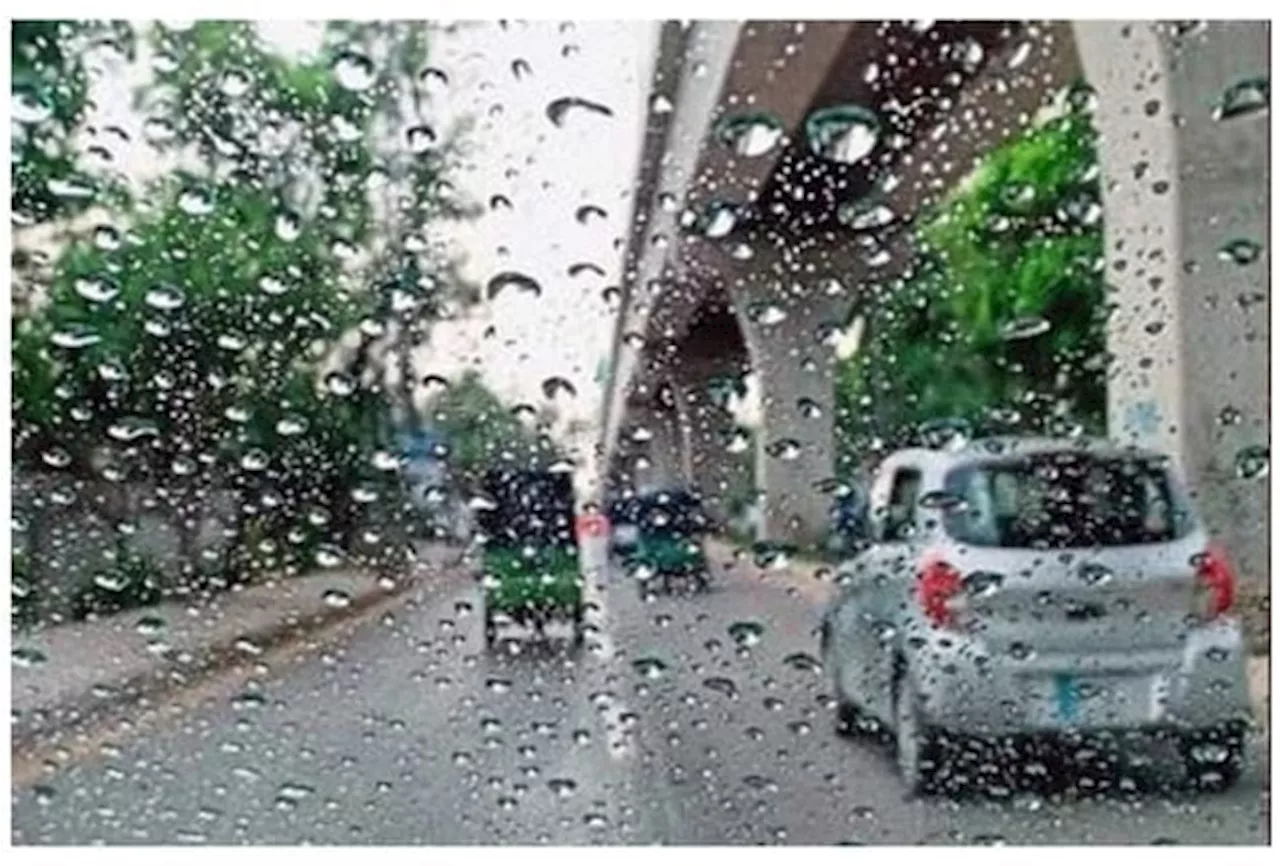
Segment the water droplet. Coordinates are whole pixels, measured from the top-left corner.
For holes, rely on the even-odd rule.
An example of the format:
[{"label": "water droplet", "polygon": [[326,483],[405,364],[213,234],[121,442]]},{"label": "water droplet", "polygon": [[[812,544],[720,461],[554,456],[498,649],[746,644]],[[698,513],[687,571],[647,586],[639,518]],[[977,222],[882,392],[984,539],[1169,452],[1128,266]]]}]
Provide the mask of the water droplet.
[{"label": "water droplet", "polygon": [[331,608],[340,609],[348,607],[351,603],[352,599],[349,593],[336,589],[329,589],[324,592],[322,596],[322,600],[325,605]]},{"label": "water droplet", "polygon": [[[344,560],[344,553],[340,548],[332,544],[323,544],[316,550],[314,558],[316,564],[323,568],[334,568],[340,566]],[[329,590],[322,597],[325,602],[333,607],[344,607],[352,600],[348,594],[337,590]]]},{"label": "water droplet", "polygon": [[1244,239],[1236,239],[1225,244],[1218,251],[1218,258],[1223,261],[1229,262],[1239,265],[1248,265],[1257,261],[1262,251],[1262,247],[1257,243]]},{"label": "water droplet", "polygon": [[777,325],[786,320],[788,314],[781,307],[770,303],[765,303],[752,306],[747,312],[749,319],[758,324],[769,326]]},{"label": "water droplet", "polygon": [[1098,562],[1083,562],[1079,567],[1077,572],[1080,579],[1090,586],[1101,586],[1110,582],[1114,577],[1114,572],[1108,567]]},{"label": "water droplet", "polygon": [[766,448],[766,452],[769,456],[779,460],[790,461],[798,459],[801,455],[802,451],[801,445],[797,440],[786,438],[769,444]]},{"label": "water droplet", "polygon": [[757,112],[731,116],[724,119],[717,127],[716,134],[718,139],[740,156],[751,158],[762,156],[775,148],[785,132],[785,124],[775,115],[763,112]]},{"label": "water droplet", "polygon": [[181,210],[191,216],[206,216],[214,211],[214,202],[212,196],[201,190],[186,190],[179,196],[178,205]]},{"label": "water droplet", "polygon": [[1222,100],[1214,109],[1213,116],[1215,120],[1226,120],[1248,115],[1269,108],[1269,78],[1260,76],[1240,81],[1232,85],[1224,92]]},{"label": "water droplet", "polygon": [[560,798],[569,798],[576,792],[577,788],[576,782],[570,779],[564,778],[559,778],[548,780],[547,786],[553,794]]},{"label": "water droplet", "polygon": [[1237,453],[1235,459],[1235,469],[1237,477],[1244,479],[1255,479],[1267,477],[1269,473],[1269,449],[1265,446],[1253,445],[1240,449]]},{"label": "water droplet", "polygon": [[275,429],[278,434],[285,437],[295,436],[304,433],[308,428],[308,422],[303,418],[295,416],[281,419],[277,423]]},{"label": "water droplet", "polygon": [[1243,418],[1242,412],[1238,409],[1232,406],[1225,406],[1218,414],[1217,419],[1219,424],[1223,426],[1234,426],[1240,423]]},{"label": "water droplet", "polygon": [[807,140],[812,151],[823,158],[845,164],[854,164],[867,156],[874,150],[879,138],[881,126],[878,116],[872,110],[853,104],[845,104],[822,109],[811,114],[805,122]]},{"label": "water droplet", "polygon": [[1029,339],[1047,333],[1052,327],[1051,323],[1045,318],[1033,316],[1018,318],[1006,323],[1001,327],[1000,332],[1002,339],[1009,341]]},{"label": "water droplet", "polygon": [[297,239],[301,232],[302,220],[300,215],[292,211],[286,211],[277,215],[274,224],[274,230],[277,237],[286,242],[291,242]]},{"label": "water droplet", "polygon": [[219,86],[222,93],[228,97],[235,98],[242,96],[249,90],[251,82],[248,74],[241,70],[231,69],[223,73]]},{"label": "water droplet", "polygon": [[21,667],[28,668],[33,667],[46,662],[47,658],[46,654],[40,650],[33,647],[14,647],[11,652],[11,659],[13,664]]},{"label": "water droplet", "polygon": [[606,106],[578,97],[565,97],[554,100],[547,105],[546,114],[550,121],[557,127],[562,127],[571,111],[599,114],[605,116],[613,116],[612,110]]},{"label": "water droplet", "polygon": [[135,624],[135,630],[140,634],[146,636],[152,636],[157,634],[163,630],[166,626],[165,620],[158,616],[152,615],[145,615],[138,620]]},{"label": "water droplet", "polygon": [[346,89],[355,92],[359,92],[367,89],[375,82],[375,70],[373,62],[366,56],[352,52],[344,52],[337,59],[333,67],[333,72],[340,85]]},{"label": "water droplet", "polygon": [[157,285],[148,291],[144,299],[147,305],[160,311],[169,312],[179,309],[185,302],[185,296],[178,288],[166,285]]},{"label": "water droplet", "polygon": [[607,219],[607,212],[603,209],[595,205],[588,204],[578,208],[575,214],[576,221],[581,224],[586,225],[593,219],[602,221]]},{"label": "water droplet", "polygon": [[544,395],[548,400],[554,400],[562,393],[568,397],[575,397],[577,393],[576,389],[571,382],[561,377],[556,377],[552,376],[544,380],[541,387]]},{"label": "water droplet", "polygon": [[119,248],[121,243],[121,232],[112,226],[103,224],[96,227],[93,236],[94,244],[98,249],[106,251],[113,251]]},{"label": "water droplet", "polygon": [[702,232],[707,238],[718,239],[728,236],[732,231],[737,221],[738,207],[732,203],[719,201],[714,201],[709,204],[700,222]]},{"label": "water droplet", "polygon": [[254,472],[261,471],[269,465],[269,458],[265,451],[261,449],[254,448],[245,453],[242,457],[240,463],[243,469]]},{"label": "water droplet", "polygon": [[73,283],[76,293],[92,303],[105,303],[114,299],[119,293],[119,287],[112,282],[104,278],[76,278]]},{"label": "water droplet", "polygon": [[437,133],[429,125],[416,125],[407,130],[406,135],[407,144],[410,151],[415,154],[422,154],[427,152],[437,139]]},{"label": "water droplet", "polygon": [[1028,41],[1020,43],[1007,63],[1009,69],[1016,69],[1023,65],[1029,57],[1032,49],[1032,43]]},{"label": "water droplet", "polygon": [[43,99],[32,93],[24,91],[12,91],[11,96],[11,117],[19,123],[32,124],[38,124],[52,117],[54,106],[52,99]]},{"label": "water droplet", "polygon": [[336,371],[327,374],[324,381],[327,389],[330,393],[340,397],[350,396],[356,389],[356,383],[353,378],[341,372]]},{"label": "water droplet", "polygon": [[80,325],[71,325],[64,329],[54,332],[51,336],[51,342],[57,347],[67,349],[81,349],[97,344],[102,338],[86,326]]},{"label": "water droplet", "polygon": [[816,658],[809,654],[804,652],[795,652],[786,656],[783,660],[784,664],[794,669],[808,673],[820,674],[823,669],[822,665]]},{"label": "water droplet", "polygon": [[498,694],[504,694],[510,691],[513,683],[508,679],[497,677],[488,677],[485,682],[485,686],[488,690]]},{"label": "water droplet", "polygon": [[130,416],[119,420],[109,426],[107,432],[109,436],[119,441],[129,442],[144,438],[155,437],[159,435],[159,430],[155,422],[142,418]]},{"label": "water droplet", "polygon": [[741,646],[751,647],[758,644],[765,633],[765,627],[760,623],[753,621],[737,621],[729,626],[727,631],[731,639]]},{"label": "water droplet", "polygon": [[660,659],[653,657],[644,657],[635,660],[632,664],[633,669],[644,678],[649,679],[657,679],[664,675],[667,670],[667,664]]},{"label": "water droplet", "polygon": [[531,277],[518,272],[502,272],[490,279],[487,285],[487,295],[489,299],[494,299],[501,292],[509,287],[522,292],[526,292],[536,297],[541,295],[541,285]]},{"label": "water droplet", "polygon": [[964,499],[955,493],[943,490],[932,490],[925,493],[919,498],[918,504],[922,509],[953,511],[961,510],[966,504]]},{"label": "water droplet", "polygon": [[654,114],[660,115],[669,113],[674,110],[674,105],[670,98],[661,93],[652,95],[649,101],[650,111]]},{"label": "water droplet", "polygon": [[64,468],[70,465],[72,459],[70,453],[65,449],[59,446],[54,446],[44,451],[41,456],[43,461],[48,465],[55,468]]},{"label": "water droplet", "polygon": [[726,677],[711,677],[703,680],[703,686],[712,691],[725,696],[731,700],[737,700],[739,697],[739,692],[735,682],[731,679]]},{"label": "water droplet", "polygon": [[589,273],[602,278],[606,276],[605,270],[598,265],[588,262],[581,262],[570,265],[567,270],[568,277],[575,278],[584,273]]},{"label": "water droplet", "polygon": [[438,68],[432,67],[425,67],[419,75],[420,80],[426,85],[429,91],[441,92],[449,85],[449,79],[447,73]]},{"label": "water droplet", "polygon": [[862,200],[842,204],[837,211],[837,219],[853,231],[864,231],[883,228],[892,224],[895,218],[894,212],[888,206],[872,201]]},{"label": "water droplet", "polygon": [[532,67],[526,59],[518,58],[511,63],[511,70],[513,75],[516,80],[520,80],[531,75],[532,75]]}]

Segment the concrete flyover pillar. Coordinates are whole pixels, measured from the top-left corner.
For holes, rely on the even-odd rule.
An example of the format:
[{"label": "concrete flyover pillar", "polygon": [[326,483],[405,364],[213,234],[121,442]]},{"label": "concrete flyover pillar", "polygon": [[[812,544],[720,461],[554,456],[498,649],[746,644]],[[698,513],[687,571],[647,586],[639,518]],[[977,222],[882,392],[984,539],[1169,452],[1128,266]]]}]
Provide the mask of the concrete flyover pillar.
[{"label": "concrete flyover pillar", "polygon": [[1089,22],[1075,25],[1076,42],[1087,79],[1096,91],[1106,238],[1106,273],[1115,306],[1109,324],[1109,350],[1114,360],[1109,387],[1109,433],[1120,441],[1149,444],[1173,454],[1184,471],[1211,531],[1228,546],[1245,580],[1268,586],[1268,522],[1269,166],[1269,31],[1266,22],[1213,22],[1197,25],[1143,22]]},{"label": "concrete flyover pillar", "polygon": [[818,545],[826,538],[830,495],[825,492],[834,472],[834,349],[823,339],[831,317],[830,304],[824,303],[817,285],[802,286],[775,278],[776,285],[763,292],[760,285],[749,286],[735,300],[760,392],[760,416],[756,439],[756,483],[764,498],[762,540],[804,545]]},{"label": "concrete flyover pillar", "polygon": [[737,425],[725,399],[732,382],[745,373],[745,363],[735,363],[736,359],[721,358],[710,362],[690,358],[676,365],[670,382],[680,423],[683,447],[682,458],[689,481],[701,493],[708,515],[718,523],[729,520],[731,501],[735,494],[748,490],[753,486],[751,467],[739,451],[745,441],[737,435]]},{"label": "concrete flyover pillar", "polygon": [[637,491],[684,486],[689,478],[687,452],[675,405],[665,405],[656,398],[652,398],[641,404],[632,404],[621,433],[625,440],[621,445],[629,457],[627,462],[632,484]]}]

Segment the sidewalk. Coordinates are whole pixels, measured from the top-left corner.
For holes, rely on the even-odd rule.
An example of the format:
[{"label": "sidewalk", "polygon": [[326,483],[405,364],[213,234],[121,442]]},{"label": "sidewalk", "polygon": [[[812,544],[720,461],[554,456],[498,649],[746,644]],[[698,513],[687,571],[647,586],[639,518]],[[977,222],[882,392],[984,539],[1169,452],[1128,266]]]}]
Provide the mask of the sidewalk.
[{"label": "sidewalk", "polygon": [[[767,567],[762,567],[754,562],[750,551],[723,539],[707,539],[707,553],[716,563],[737,562],[735,572],[792,589],[809,603],[817,607],[825,605],[834,595],[835,567],[829,564],[798,558],[789,558]],[[1270,653],[1252,655],[1248,661],[1248,675],[1255,720],[1262,730],[1269,730],[1270,702]]]},{"label": "sidewalk", "polygon": [[16,745],[40,733],[72,725],[113,706],[186,683],[199,674],[236,661],[251,658],[328,623],[353,616],[382,600],[411,588],[425,571],[437,571],[448,563],[448,553],[429,549],[410,573],[396,580],[380,579],[371,573],[339,570],[289,578],[279,578],[237,588],[200,605],[177,601],[126,611],[100,619],[65,624],[13,636],[12,703],[13,740]]}]

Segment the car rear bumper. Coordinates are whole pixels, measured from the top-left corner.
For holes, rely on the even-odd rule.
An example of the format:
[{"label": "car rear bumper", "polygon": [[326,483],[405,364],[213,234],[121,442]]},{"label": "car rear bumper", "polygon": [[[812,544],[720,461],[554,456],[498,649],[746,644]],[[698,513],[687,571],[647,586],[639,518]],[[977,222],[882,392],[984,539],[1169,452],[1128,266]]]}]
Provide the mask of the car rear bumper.
[{"label": "car rear bumper", "polygon": [[1182,645],[1164,649],[1098,653],[1046,654],[1018,661],[1010,657],[986,659],[981,641],[940,632],[930,635],[916,652],[912,663],[925,722],[934,727],[973,735],[1060,734],[1095,731],[1208,730],[1240,723],[1250,718],[1246,652],[1238,622],[1225,621],[1192,630]]}]

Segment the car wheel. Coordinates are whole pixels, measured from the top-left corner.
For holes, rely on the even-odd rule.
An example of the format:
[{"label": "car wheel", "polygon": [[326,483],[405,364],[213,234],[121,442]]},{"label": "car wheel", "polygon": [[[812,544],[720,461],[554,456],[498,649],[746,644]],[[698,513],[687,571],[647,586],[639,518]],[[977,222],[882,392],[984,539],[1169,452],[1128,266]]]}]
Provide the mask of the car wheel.
[{"label": "car wheel", "polygon": [[920,717],[918,694],[907,676],[903,675],[897,681],[894,691],[895,752],[899,773],[910,794],[915,795],[927,793],[931,790],[935,765],[934,757],[936,739]]},{"label": "car wheel", "polygon": [[1211,792],[1228,791],[1238,780],[1243,767],[1244,726],[1232,726],[1227,729],[1204,731],[1185,737],[1182,744],[1182,754],[1188,783],[1197,790]]},{"label": "car wheel", "polygon": [[851,739],[861,738],[878,732],[880,727],[877,721],[865,714],[859,706],[851,702],[841,700],[836,706],[836,731],[839,736]]}]

